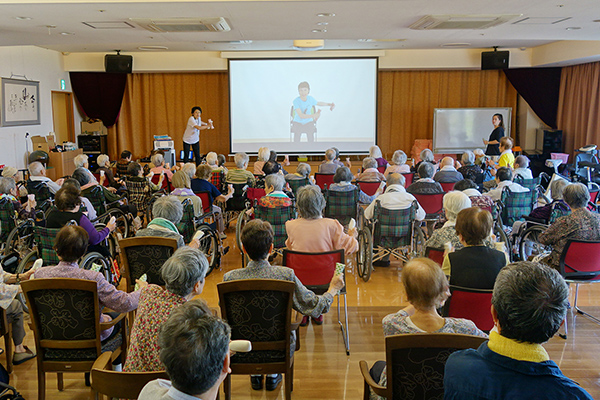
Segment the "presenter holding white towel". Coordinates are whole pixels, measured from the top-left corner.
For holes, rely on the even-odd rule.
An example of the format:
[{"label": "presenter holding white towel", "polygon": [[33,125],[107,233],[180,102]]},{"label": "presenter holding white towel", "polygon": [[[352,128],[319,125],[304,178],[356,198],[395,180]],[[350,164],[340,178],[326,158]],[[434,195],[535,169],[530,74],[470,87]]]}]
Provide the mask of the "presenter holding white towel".
[{"label": "presenter holding white towel", "polygon": [[210,118],[207,122],[201,121],[201,117],[202,111],[200,107],[196,106],[191,109],[192,116],[189,119],[183,136],[184,158],[184,164],[191,160],[189,159],[190,145],[192,149],[195,162],[198,166],[201,162],[200,157],[199,138],[200,130],[210,129],[214,129],[213,122]]}]

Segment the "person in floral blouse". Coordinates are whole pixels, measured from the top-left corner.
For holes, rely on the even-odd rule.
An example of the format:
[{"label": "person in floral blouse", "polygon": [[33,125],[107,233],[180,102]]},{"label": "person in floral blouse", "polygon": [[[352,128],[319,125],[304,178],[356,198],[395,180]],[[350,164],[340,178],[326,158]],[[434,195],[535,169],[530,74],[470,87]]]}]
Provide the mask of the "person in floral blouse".
[{"label": "person in floral blouse", "polygon": [[186,246],[180,248],[165,262],[160,271],[165,284],[165,288],[152,284],[143,289],[140,295],[137,313],[131,334],[127,357],[123,370],[130,372],[144,372],[165,370],[160,359],[160,349],[158,343],[158,335],[162,326],[172,312],[180,306],[197,295],[201,294],[204,287],[206,273],[208,269],[208,262],[202,251]]}]

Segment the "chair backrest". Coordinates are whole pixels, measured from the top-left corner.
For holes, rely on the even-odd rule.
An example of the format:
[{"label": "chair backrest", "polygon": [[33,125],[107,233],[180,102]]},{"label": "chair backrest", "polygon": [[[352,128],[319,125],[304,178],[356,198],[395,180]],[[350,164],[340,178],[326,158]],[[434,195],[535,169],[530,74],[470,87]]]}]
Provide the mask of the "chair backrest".
[{"label": "chair backrest", "polygon": [[318,172],[314,174],[315,180],[316,185],[320,187],[323,191],[326,188],[325,185],[330,186],[333,182],[334,184],[333,178],[335,174],[330,174],[318,173]]},{"label": "chair backrest", "polygon": [[425,252],[425,257],[430,259],[434,261],[440,265],[441,266],[443,262],[444,256],[444,248],[443,248],[426,247]]},{"label": "chair backrest", "polygon": [[326,252],[313,253],[293,251],[284,248],[282,264],[294,270],[296,276],[304,285],[318,294],[327,291],[330,282],[335,272],[336,263],[344,263],[345,258],[343,249]]},{"label": "chair backrest", "polygon": [[362,191],[369,196],[370,196],[374,195],[381,184],[381,182],[379,181],[370,182],[372,181],[356,181],[357,184]]},{"label": "chair backrest", "polygon": [[288,180],[287,182],[291,189],[295,197],[296,195],[297,197],[297,192],[300,187],[311,184],[308,178],[300,179]]},{"label": "chair backrest", "polygon": [[285,242],[288,238],[285,223],[289,220],[296,219],[296,211],[294,206],[272,207],[268,207],[262,206],[257,203],[255,203],[254,211],[255,217],[264,221],[268,221],[271,225],[274,232],[274,239],[273,243],[275,248],[277,249],[285,247]]},{"label": "chair backrest", "polygon": [[505,187],[502,192],[501,199],[503,206],[501,215],[503,224],[505,225],[512,226],[516,220],[521,220],[523,215],[529,215],[533,208],[533,204],[536,198],[535,193],[531,191],[527,192],[513,192],[508,189],[508,187]]},{"label": "chair backrest", "polygon": [[595,241],[568,239],[563,249],[559,262],[559,271],[565,279],[588,280],[595,280],[600,279],[600,240]]},{"label": "chair backrest", "polygon": [[181,221],[177,225],[178,230],[183,237],[185,243],[189,243],[191,240],[195,231],[196,226],[195,221],[194,210],[193,205],[190,199],[186,199],[182,202],[183,208],[183,215]]},{"label": "chair backrest", "polygon": [[450,285],[451,296],[448,300],[448,316],[451,317],[467,319],[473,321],[478,328],[485,331],[489,331],[493,328],[494,324],[490,310],[492,295],[492,290],[483,290],[457,287]]},{"label": "chair backrest", "polygon": [[438,194],[413,194],[413,195],[424,210],[427,215],[431,215],[440,214],[443,208],[443,197],[446,193],[442,193]]},{"label": "chair backrest", "polygon": [[536,177],[538,178],[530,179],[524,179],[522,176],[518,175],[514,177],[513,181],[524,187],[529,189],[531,192],[535,192],[538,188],[540,185],[541,180],[541,176]]},{"label": "chair backrest", "polygon": [[282,366],[289,365],[291,344],[291,324],[293,297],[295,289],[295,284],[289,281],[257,279],[259,280],[242,280],[222,282],[217,285],[222,318],[231,326],[231,340],[245,339],[252,342],[252,351],[247,353],[238,353],[231,357],[232,369],[238,364],[276,363]]},{"label": "chair backrest", "polygon": [[383,174],[385,172],[386,168],[385,166],[378,166],[377,169],[379,172]]},{"label": "chair backrest", "polygon": [[33,328],[38,355],[43,361],[94,360],[99,356],[101,351],[100,332],[100,313],[96,282],[89,280],[62,278],[51,278],[47,279],[34,279],[23,282],[21,286],[27,302]]},{"label": "chair backrest", "polygon": [[405,188],[408,188],[409,185],[413,183],[414,177],[414,173],[410,172],[411,173],[402,173],[405,179]]},{"label": "chair backrest", "polygon": [[26,184],[27,192],[35,195],[36,204],[40,205],[46,201],[54,198],[54,196],[45,182],[28,180]]},{"label": "chair backrest", "polygon": [[177,250],[177,240],[172,238],[158,237],[136,237],[119,240],[119,246],[121,250],[121,274],[125,277],[127,290],[129,292],[133,292],[135,285],[135,280],[140,278],[143,274],[147,274],[147,282],[159,285],[165,284],[160,274],[160,270],[165,261]]},{"label": "chair backrest", "polygon": [[91,370],[91,387],[96,393],[104,395],[110,398],[133,399],[137,399],[144,386],[150,381],[158,379],[169,379],[168,374],[164,371],[140,372],[127,372],[113,371],[111,359],[112,353],[110,350],[101,354],[99,358],[94,363]]},{"label": "chair backrest", "polygon": [[37,246],[38,257],[42,258],[44,265],[56,265],[60,262],[57,255],[53,248],[54,246],[54,239],[57,235],[61,228],[52,229],[39,226],[34,226],[34,240]]},{"label": "chair backrest", "polygon": [[201,199],[203,209],[203,213],[207,214],[211,212],[212,208],[211,193],[207,191],[202,191],[195,194]]},{"label": "chair backrest", "polygon": [[554,222],[559,218],[563,216],[569,215],[571,212],[570,208],[567,205],[560,202],[557,202],[553,204],[549,219],[548,220],[548,224],[552,224]]},{"label": "chair backrest", "polygon": [[599,163],[598,157],[594,154],[586,153],[578,153],[575,157],[575,173],[582,177],[587,178],[587,168],[578,164],[582,162]]},{"label": "chair backrest", "polygon": [[481,337],[468,335],[439,333],[440,334],[423,333],[421,334],[406,334],[387,336],[385,340],[386,348],[386,360],[388,381],[386,390],[388,399],[442,399],[444,394],[443,384],[445,363],[450,354],[460,349],[476,348],[488,339]]},{"label": "chair backrest", "polygon": [[245,191],[244,188],[248,185],[245,183],[233,183],[234,192],[232,197],[227,200],[226,207],[226,211],[240,211],[245,209],[246,205],[246,201],[247,199],[246,194],[247,188]]},{"label": "chair backrest", "polygon": [[106,200],[102,186],[98,185],[94,185],[89,191],[86,191],[87,194],[83,196],[88,199],[96,211],[98,215],[104,214],[107,210],[106,209]]},{"label": "chair backrest", "polygon": [[210,181],[222,194],[225,190],[225,186],[224,184],[225,180],[224,175],[224,171],[222,170],[213,170],[210,179]]},{"label": "chair backrest", "polygon": [[[99,181],[100,183],[101,175],[100,173],[94,173],[92,174],[98,183]],[[102,185],[105,187],[107,187],[109,186],[109,182],[107,178],[105,177],[104,181]]]},{"label": "chair backrest", "polygon": [[326,206],[324,210],[324,216],[328,218],[333,218],[339,221],[344,226],[348,224],[351,218],[357,219],[359,203],[359,190],[357,187],[355,190],[349,191],[344,191],[328,190],[325,192]]},{"label": "chair backrest", "polygon": [[413,224],[418,206],[415,201],[407,209],[392,210],[382,207],[380,201],[376,200],[373,217],[375,225],[373,238],[374,242],[382,245],[387,248],[392,247],[405,246],[411,243]]},{"label": "chair backrest", "polygon": [[16,224],[16,213],[12,201],[8,198],[2,198],[0,201],[0,244],[5,243],[8,238],[9,233],[15,228]]},{"label": "chair backrest", "polygon": [[449,192],[453,190],[455,183],[456,182],[440,182],[440,184],[445,192]]},{"label": "chair backrest", "polygon": [[252,203],[250,204],[254,204],[256,200],[258,200],[264,196],[266,196],[266,192],[265,189],[259,188],[247,188],[246,193],[247,199]]},{"label": "chair backrest", "polygon": [[[168,192],[170,192],[173,190],[167,175],[165,173],[164,176],[160,189],[164,189]],[[160,179],[160,174],[154,174],[151,179],[152,183],[157,184],[159,184],[158,183]]]}]

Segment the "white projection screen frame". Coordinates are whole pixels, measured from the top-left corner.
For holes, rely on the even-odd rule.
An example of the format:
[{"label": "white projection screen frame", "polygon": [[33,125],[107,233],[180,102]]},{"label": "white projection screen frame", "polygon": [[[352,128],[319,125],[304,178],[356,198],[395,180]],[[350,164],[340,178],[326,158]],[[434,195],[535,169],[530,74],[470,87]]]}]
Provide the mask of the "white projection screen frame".
[{"label": "white projection screen frame", "polygon": [[[344,153],[366,153],[371,145],[377,144],[377,83],[378,61],[376,57],[358,58],[247,59],[229,59],[230,118],[230,149],[232,153],[242,151],[255,155],[259,147],[266,146],[282,154],[322,154],[328,148],[334,146]],[[301,82],[308,82],[310,87],[309,96],[321,104],[314,107],[320,111],[313,142],[309,142],[309,132],[292,133],[292,110],[294,102],[300,96],[298,87]],[[322,104],[335,103],[334,109]]]},{"label": "white projection screen frame", "polygon": [[472,150],[478,148],[485,150],[483,139],[488,140],[491,133],[494,128],[492,124],[492,118],[494,114],[501,114],[503,117],[505,136],[510,136],[512,108],[438,108],[434,109],[433,138],[433,149],[435,153],[461,153],[465,150]]}]

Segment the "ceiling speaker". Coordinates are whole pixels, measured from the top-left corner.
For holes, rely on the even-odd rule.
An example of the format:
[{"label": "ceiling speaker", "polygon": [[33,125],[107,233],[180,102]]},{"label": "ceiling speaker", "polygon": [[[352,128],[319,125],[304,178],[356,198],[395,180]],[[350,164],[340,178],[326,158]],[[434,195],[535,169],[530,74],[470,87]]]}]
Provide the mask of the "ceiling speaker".
[{"label": "ceiling speaker", "polygon": [[484,70],[505,69],[509,69],[509,51],[491,51],[487,52],[481,52],[481,69]]},{"label": "ceiling speaker", "polygon": [[133,57],[130,55],[122,55],[107,54],[105,57],[105,72],[112,73],[132,73]]}]

